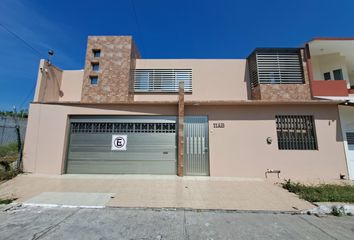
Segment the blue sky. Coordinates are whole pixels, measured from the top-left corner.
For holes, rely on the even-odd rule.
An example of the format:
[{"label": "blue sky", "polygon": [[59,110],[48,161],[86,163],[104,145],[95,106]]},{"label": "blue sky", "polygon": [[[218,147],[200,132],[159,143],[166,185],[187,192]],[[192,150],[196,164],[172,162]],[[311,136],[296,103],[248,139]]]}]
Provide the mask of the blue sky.
[{"label": "blue sky", "polygon": [[[323,36],[330,37],[354,37],[354,0],[299,0],[295,1],[277,0],[270,1],[204,0],[104,0],[97,1],[83,0],[64,0],[56,1],[34,0],[0,0],[0,23],[4,25],[27,41],[45,57],[48,49],[54,49],[55,53],[53,63],[63,69],[83,69],[87,35],[133,35],[143,58],[245,58],[255,47],[297,47],[313,37]],[[40,58],[34,51],[0,27],[0,72],[1,76],[0,99],[0,110],[11,109],[13,105],[26,109],[33,96],[33,89],[35,82]]]}]

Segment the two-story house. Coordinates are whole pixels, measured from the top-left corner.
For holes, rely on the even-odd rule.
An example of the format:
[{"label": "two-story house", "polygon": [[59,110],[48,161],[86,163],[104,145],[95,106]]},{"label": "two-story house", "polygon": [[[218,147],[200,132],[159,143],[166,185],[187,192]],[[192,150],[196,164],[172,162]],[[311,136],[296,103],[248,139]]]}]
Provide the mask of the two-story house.
[{"label": "two-story house", "polygon": [[[348,176],[348,168],[338,108],[338,104],[348,104],[347,98],[324,98],[333,92],[348,95],[352,69],[338,68],[328,68],[327,54],[332,54],[336,63],[341,56],[320,48],[316,41],[309,42],[302,48],[257,48],[245,59],[142,59],[130,36],[91,36],[88,40],[84,70],[64,71],[43,60],[40,63],[35,96],[29,110],[29,119],[24,150],[24,168],[25,172],[55,174],[75,173],[106,174],[169,174],[182,176],[263,177],[268,169],[281,170],[281,177],[292,178],[305,178],[338,179],[341,174]],[[326,78],[342,78],[341,81],[326,81]]]}]

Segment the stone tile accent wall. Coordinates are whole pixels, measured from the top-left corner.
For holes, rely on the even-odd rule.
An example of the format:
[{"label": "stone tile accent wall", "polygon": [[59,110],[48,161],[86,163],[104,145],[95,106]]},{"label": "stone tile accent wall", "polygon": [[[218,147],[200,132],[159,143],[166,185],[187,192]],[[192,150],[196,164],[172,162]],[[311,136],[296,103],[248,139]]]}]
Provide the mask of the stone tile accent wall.
[{"label": "stone tile accent wall", "polygon": [[[83,82],[81,102],[88,103],[115,103],[133,101],[133,92],[130,88],[131,73],[131,69],[135,67],[135,59],[140,57],[140,56],[134,44],[131,36],[90,36],[88,39]],[[98,85],[91,85],[90,80],[90,76],[98,76]],[[97,72],[92,71],[92,63],[99,63],[99,71]],[[100,51],[100,57],[95,58],[92,51],[96,49]]]},{"label": "stone tile accent wall", "polygon": [[251,100],[261,100],[261,96],[260,87],[259,85],[251,89]]},{"label": "stone tile accent wall", "polygon": [[177,171],[177,175],[179,176],[183,176],[184,174],[184,118],[185,114],[184,97],[184,83],[180,81],[179,86],[179,90],[178,109],[178,154]]},{"label": "stone tile accent wall", "polygon": [[260,84],[261,99],[264,100],[276,101],[287,100],[311,100],[311,96],[309,84],[304,83],[306,84]]}]

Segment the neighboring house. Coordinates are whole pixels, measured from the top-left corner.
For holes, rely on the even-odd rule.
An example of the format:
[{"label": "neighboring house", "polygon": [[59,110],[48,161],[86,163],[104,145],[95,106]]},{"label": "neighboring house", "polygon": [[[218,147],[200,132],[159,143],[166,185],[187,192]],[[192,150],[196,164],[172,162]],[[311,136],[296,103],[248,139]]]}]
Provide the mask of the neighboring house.
[{"label": "neighboring house", "polygon": [[[43,60],[40,65],[35,96],[30,106],[27,132],[24,151],[24,170],[28,172],[54,174],[77,173],[146,174],[199,175],[225,177],[264,177],[267,169],[280,170],[282,178],[315,179],[338,179],[341,173],[348,177],[347,157],[352,147],[345,147],[342,134],[349,132],[347,139],[351,139],[351,116],[341,118],[349,128],[342,133],[338,108],[338,104],[352,115],[347,87],[352,69],[347,70],[343,67],[323,68],[329,64],[327,58],[332,57],[335,64],[342,55],[328,51],[329,56],[322,56],[321,49],[317,50],[317,40],[311,41],[303,48],[258,48],[246,59],[141,59],[131,37],[113,36],[91,36],[88,40],[84,70],[72,71],[63,71]],[[343,81],[323,81],[328,78],[339,79],[342,73]],[[339,98],[327,98],[327,96],[344,96]],[[348,62],[347,66],[354,67],[354,63]],[[339,45],[333,41],[334,47]]]},{"label": "neighboring house", "polygon": [[341,128],[343,137],[348,169],[350,179],[354,179],[354,109],[353,105],[354,101],[354,38],[317,38],[310,41],[306,46],[309,53],[307,61],[310,68],[309,76],[312,83],[312,92],[314,99],[327,99],[331,100],[344,101],[344,104],[339,104],[339,112],[341,123]]}]

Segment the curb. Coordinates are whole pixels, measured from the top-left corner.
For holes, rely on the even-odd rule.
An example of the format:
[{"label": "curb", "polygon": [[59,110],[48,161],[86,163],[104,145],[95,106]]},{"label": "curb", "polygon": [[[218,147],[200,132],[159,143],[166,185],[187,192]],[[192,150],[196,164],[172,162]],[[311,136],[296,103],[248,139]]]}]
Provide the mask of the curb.
[{"label": "curb", "polygon": [[29,208],[33,207],[42,208],[69,208],[92,209],[108,209],[106,210],[113,209],[131,210],[152,211],[179,211],[196,212],[200,212],[200,213],[204,212],[227,213],[240,213],[263,214],[273,214],[302,215],[306,215],[311,210],[282,211],[284,210],[252,210],[230,209],[207,209],[187,208],[179,207],[181,208],[165,207],[135,207],[113,206],[81,206],[69,205],[47,204],[39,204],[17,203],[12,203],[7,205],[3,205],[3,208],[0,208],[0,211],[4,212],[8,211],[17,210],[21,208]]},{"label": "curb", "polygon": [[161,207],[133,207],[113,206],[106,206],[106,209],[111,209],[109,208],[116,209],[137,210],[142,210],[161,211],[178,211],[199,212],[210,212],[231,213],[242,213],[263,214],[278,214],[299,215],[303,215],[308,214],[306,210],[289,211],[277,210],[251,210],[229,209],[204,209],[190,208],[186,208],[180,207],[182,208],[165,207],[167,208]]},{"label": "curb", "polygon": [[27,207],[35,207],[52,208],[78,208],[95,209],[100,209],[105,208],[105,206],[99,205],[71,205],[49,204],[45,204],[27,203],[23,203],[22,206]]}]

